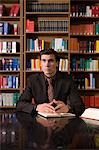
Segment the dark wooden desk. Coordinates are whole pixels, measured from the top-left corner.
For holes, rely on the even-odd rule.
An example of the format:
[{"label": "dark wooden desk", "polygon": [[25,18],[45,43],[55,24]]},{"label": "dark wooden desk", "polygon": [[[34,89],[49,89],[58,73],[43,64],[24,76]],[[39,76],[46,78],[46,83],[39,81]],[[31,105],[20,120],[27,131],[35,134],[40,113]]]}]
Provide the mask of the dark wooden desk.
[{"label": "dark wooden desk", "polygon": [[86,124],[82,119],[74,118],[65,118],[49,119],[45,119],[41,117],[36,116],[34,117],[28,114],[20,113],[0,112],[0,139],[1,150],[57,150],[55,149],[60,150],[81,149],[99,149],[99,126],[97,125]]}]

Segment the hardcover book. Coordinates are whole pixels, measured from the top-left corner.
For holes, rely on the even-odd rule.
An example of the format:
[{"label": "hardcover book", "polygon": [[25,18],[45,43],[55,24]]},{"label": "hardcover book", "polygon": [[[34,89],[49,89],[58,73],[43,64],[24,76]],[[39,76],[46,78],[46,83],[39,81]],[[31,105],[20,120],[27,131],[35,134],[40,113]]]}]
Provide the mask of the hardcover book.
[{"label": "hardcover book", "polygon": [[81,116],[82,118],[86,118],[90,119],[99,120],[99,108],[87,108]]},{"label": "hardcover book", "polygon": [[38,112],[38,114],[46,118],[50,118],[61,117],[75,117],[75,114],[69,113],[50,113],[42,112]]}]

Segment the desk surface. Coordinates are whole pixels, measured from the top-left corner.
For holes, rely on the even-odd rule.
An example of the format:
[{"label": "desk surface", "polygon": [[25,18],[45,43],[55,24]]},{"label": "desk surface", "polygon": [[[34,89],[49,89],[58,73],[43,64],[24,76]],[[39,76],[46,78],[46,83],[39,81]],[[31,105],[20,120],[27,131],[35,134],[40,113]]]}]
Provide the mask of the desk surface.
[{"label": "desk surface", "polygon": [[34,117],[28,114],[20,113],[0,112],[0,139],[1,150],[61,150],[80,149],[99,149],[99,126],[86,123],[86,122],[79,118],[67,118],[69,117],[64,118],[60,118],[46,119],[39,116]]}]

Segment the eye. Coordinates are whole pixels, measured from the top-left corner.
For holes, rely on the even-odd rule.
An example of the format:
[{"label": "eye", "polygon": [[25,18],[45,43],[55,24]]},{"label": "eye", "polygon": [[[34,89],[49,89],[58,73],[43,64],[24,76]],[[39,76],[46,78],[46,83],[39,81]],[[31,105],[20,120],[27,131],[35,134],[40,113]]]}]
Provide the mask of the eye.
[{"label": "eye", "polygon": [[47,61],[50,63],[53,63],[54,61],[55,60],[51,59]]},{"label": "eye", "polygon": [[46,62],[46,60],[44,59],[40,60],[43,62]]}]

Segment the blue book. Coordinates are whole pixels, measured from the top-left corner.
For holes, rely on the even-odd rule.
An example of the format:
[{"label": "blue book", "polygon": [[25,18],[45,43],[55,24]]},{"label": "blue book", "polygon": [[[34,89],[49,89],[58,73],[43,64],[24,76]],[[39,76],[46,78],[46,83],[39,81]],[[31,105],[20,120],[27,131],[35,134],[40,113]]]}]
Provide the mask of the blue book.
[{"label": "blue book", "polygon": [[4,22],[4,33],[5,35],[9,34],[9,24],[6,22]]},{"label": "blue book", "polygon": [[13,88],[13,76],[9,75],[8,78],[8,88]]},{"label": "blue book", "polygon": [[13,84],[12,82],[13,88],[16,88],[16,76],[13,76]]},{"label": "blue book", "polygon": [[34,40],[32,39],[30,39],[30,51],[34,51]]}]

